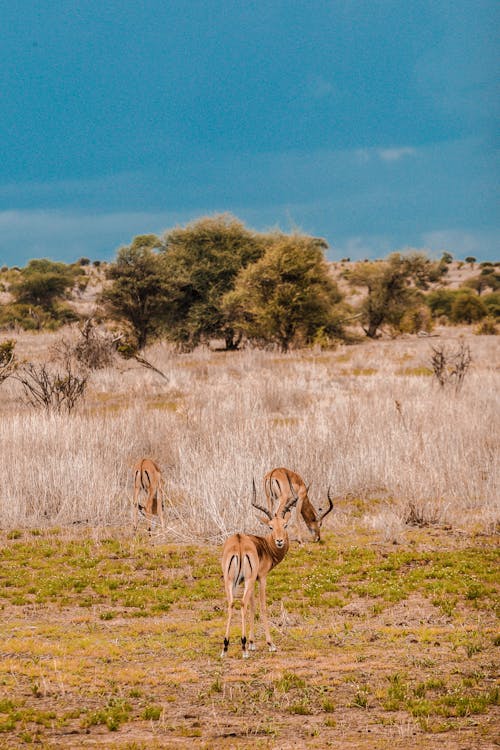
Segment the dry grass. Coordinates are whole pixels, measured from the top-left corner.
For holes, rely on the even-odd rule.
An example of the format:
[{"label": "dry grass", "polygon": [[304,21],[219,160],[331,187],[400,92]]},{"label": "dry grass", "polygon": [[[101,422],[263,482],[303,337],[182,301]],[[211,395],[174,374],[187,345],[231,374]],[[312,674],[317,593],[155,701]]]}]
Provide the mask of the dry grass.
[{"label": "dry grass", "polygon": [[[59,416],[36,412],[20,404],[17,383],[6,380],[1,391],[0,512],[4,528],[85,522],[95,525],[130,523],[131,467],[138,456],[151,455],[164,469],[168,496],[167,539],[219,541],[231,531],[254,525],[249,500],[252,476],[259,480],[273,466],[285,465],[299,471],[311,485],[311,495],[317,504],[330,484],[334,494],[343,499],[329,524],[340,524],[362,513],[368,525],[381,530],[386,538],[399,538],[407,521],[444,524],[459,528],[493,530],[498,520],[498,432],[498,350],[495,337],[468,336],[474,362],[460,393],[439,388],[429,373],[430,341],[414,338],[367,343],[330,352],[303,352],[286,355],[250,350],[228,354],[201,349],[191,355],[175,355],[167,346],[157,345],[146,354],[169,378],[169,383],[134,363],[94,373],[86,402],[76,414]],[[21,355],[43,359],[57,334],[20,335],[17,348]],[[461,333],[455,329],[443,329],[441,340],[453,347],[445,338]]]},{"label": "dry grass", "polygon": [[[497,654],[498,548],[495,532],[498,516],[498,351],[495,338],[467,335],[474,362],[461,391],[438,387],[429,373],[430,341],[415,338],[367,343],[330,352],[299,352],[285,356],[252,350],[228,354],[203,350],[181,356],[158,344],[146,356],[168,376],[168,381],[132,362],[94,373],[84,405],[72,415],[50,415],[22,406],[17,383],[7,379],[0,391],[0,514],[3,530],[0,535],[0,747],[105,748],[109,750],[299,748],[454,750],[458,747],[493,748],[498,726]],[[261,647],[243,666],[234,629],[228,660],[219,660],[225,618],[219,542],[231,531],[256,528],[250,505],[251,479],[278,465],[291,466],[312,482],[310,495],[317,504],[329,485],[338,499],[320,544],[293,545],[284,562],[269,576],[268,597],[272,628],[280,651],[272,655]],[[131,534],[132,465],[143,454],[157,459],[165,471],[167,534]],[[25,334],[18,341],[19,354],[42,362],[57,336]],[[440,339],[452,348],[460,331],[447,329]]]}]

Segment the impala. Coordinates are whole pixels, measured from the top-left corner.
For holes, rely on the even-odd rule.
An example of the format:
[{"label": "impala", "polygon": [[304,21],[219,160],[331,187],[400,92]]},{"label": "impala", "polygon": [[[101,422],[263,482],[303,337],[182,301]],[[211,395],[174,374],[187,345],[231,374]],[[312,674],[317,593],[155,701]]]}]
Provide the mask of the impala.
[{"label": "impala", "polygon": [[296,521],[298,541],[302,542],[300,527],[300,516],[303,519],[314,540],[319,542],[321,537],[320,530],[324,519],[333,508],[333,501],[331,497],[329,487],[327,492],[328,506],[324,512],[321,507],[317,512],[308,496],[308,489],[300,475],[286,468],[276,468],[266,474],[264,478],[264,488],[269,508],[272,512],[274,503],[273,498],[278,498],[279,504],[278,508],[284,507],[290,496],[290,488],[298,497],[296,508]]},{"label": "impala", "polygon": [[[255,482],[253,482],[253,507],[265,514],[258,519],[269,526],[270,534],[265,537],[239,533],[228,538],[224,544],[221,563],[228,606],[228,615],[222,657],[226,655],[229,644],[229,635],[236,591],[239,584],[244,584],[241,609],[242,635],[241,634],[242,656],[247,659],[250,650],[255,650],[254,635],[255,603],[255,585],[259,580],[259,589],[260,609],[269,651],[276,651],[276,647],[271,639],[266,606],[266,579],[268,574],[285,556],[289,548],[289,541],[286,529],[290,516],[290,509],[297,502],[298,498],[293,487],[289,487],[293,496],[272,515],[268,509],[257,504]],[[246,617],[248,609],[250,614],[248,649],[246,634]]]},{"label": "impala", "polygon": [[141,490],[147,495],[144,511],[148,524],[148,529],[151,533],[153,515],[158,514],[163,530],[164,528],[163,503],[162,497],[163,493],[163,483],[161,471],[155,462],[148,458],[143,458],[138,462],[134,468],[134,530],[137,530],[138,516],[138,510],[143,510],[143,506],[139,503],[139,497]]}]

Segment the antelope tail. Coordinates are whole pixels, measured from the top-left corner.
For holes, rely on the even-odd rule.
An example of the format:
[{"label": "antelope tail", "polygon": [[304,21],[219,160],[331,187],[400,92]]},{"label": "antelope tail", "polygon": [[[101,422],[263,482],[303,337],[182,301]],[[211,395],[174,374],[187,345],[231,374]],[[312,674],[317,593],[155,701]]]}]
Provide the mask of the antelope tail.
[{"label": "antelope tail", "polygon": [[227,568],[227,574],[232,580],[232,585],[233,595],[234,595],[239,585],[244,583],[246,577],[252,574],[252,564],[248,554],[241,555],[237,553],[233,553],[229,561]]}]

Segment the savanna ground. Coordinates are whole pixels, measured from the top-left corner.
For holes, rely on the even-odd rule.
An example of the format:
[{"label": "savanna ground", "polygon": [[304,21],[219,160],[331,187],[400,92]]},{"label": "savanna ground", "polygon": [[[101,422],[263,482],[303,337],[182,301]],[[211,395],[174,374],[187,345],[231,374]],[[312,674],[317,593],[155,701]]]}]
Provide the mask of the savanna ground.
[{"label": "savanna ground", "polygon": [[[127,363],[94,374],[84,405],[71,415],[46,415],[22,405],[17,382],[6,381],[1,388],[0,593],[0,747],[203,748],[493,748],[499,735],[498,632],[498,346],[495,338],[466,335],[473,361],[460,390],[437,387],[429,367],[430,345],[439,340],[454,349],[461,331],[443,329],[439,339],[382,341],[326,352],[276,353],[248,351],[231,354],[202,351],[180,356],[159,345],[147,354],[169,379]],[[278,465],[291,466],[312,482],[311,498],[318,505],[329,484],[336,499],[334,512],[326,520],[322,544],[293,542],[287,557],[268,578],[268,599],[277,653],[267,653],[258,626],[258,651],[242,661],[236,615],[228,659],[219,659],[226,615],[219,562],[221,540],[234,530],[258,531],[250,503],[251,479]],[[152,455],[165,469],[167,532],[130,532],[131,464],[142,455]],[[24,334],[17,341],[20,355],[46,358],[55,336]]]}]

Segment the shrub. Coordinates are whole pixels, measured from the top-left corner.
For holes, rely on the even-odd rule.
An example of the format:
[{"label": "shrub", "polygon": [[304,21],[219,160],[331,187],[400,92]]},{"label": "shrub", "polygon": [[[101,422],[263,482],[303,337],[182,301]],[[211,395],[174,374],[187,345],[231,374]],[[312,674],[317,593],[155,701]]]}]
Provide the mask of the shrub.
[{"label": "shrub", "polygon": [[59,327],[63,322],[56,319],[47,311],[40,307],[33,305],[12,303],[0,306],[0,328],[11,330],[19,328],[26,330],[39,330],[44,329],[53,330]]},{"label": "shrub", "polygon": [[443,344],[432,347],[432,354],[430,363],[435,377],[441,387],[453,383],[457,392],[461,388],[463,381],[472,361],[470,347],[462,341],[455,352],[448,352]]},{"label": "shrub", "polygon": [[419,333],[420,331],[431,332],[433,325],[432,316],[428,307],[421,305],[421,306],[408,309],[403,315],[399,325],[399,330],[404,333]]},{"label": "shrub", "polygon": [[431,311],[433,318],[440,318],[442,317],[451,318],[451,312],[453,303],[458,293],[457,290],[439,289],[426,294],[425,301]]},{"label": "shrub", "polygon": [[492,316],[488,316],[483,319],[474,332],[478,335],[498,335],[498,328],[495,320]]},{"label": "shrub", "polygon": [[85,393],[89,375],[88,371],[78,373],[74,371],[69,359],[62,369],[57,371],[49,369],[45,364],[37,365],[30,363],[23,365],[18,371],[15,377],[22,384],[26,403],[36,408],[43,408],[48,411],[63,412],[61,411],[71,412]]},{"label": "shrub", "polygon": [[17,366],[15,354],[14,350],[15,346],[15,341],[11,339],[5,341],[0,344],[0,383],[1,383],[14,373]]},{"label": "shrub", "polygon": [[500,318],[500,292],[493,292],[486,295],[482,298],[483,303],[486,307],[488,316],[491,316],[495,318]]},{"label": "shrub", "polygon": [[451,311],[451,320],[456,323],[471,323],[479,321],[487,315],[487,310],[486,306],[478,296],[463,290],[457,294],[452,304]]}]

